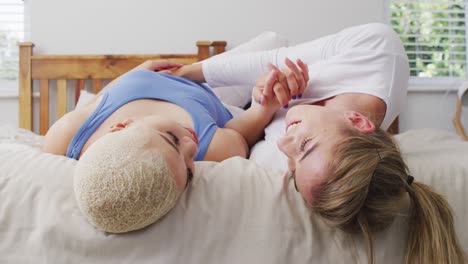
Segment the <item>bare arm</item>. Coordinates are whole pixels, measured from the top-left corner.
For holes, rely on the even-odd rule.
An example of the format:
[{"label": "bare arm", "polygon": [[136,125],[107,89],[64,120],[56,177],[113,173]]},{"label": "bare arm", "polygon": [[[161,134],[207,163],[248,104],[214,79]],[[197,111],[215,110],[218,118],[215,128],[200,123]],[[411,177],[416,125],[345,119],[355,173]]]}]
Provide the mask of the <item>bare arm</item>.
[{"label": "bare arm", "polygon": [[42,145],[42,151],[58,155],[65,155],[69,144],[72,138],[83,122],[87,116],[82,108],[68,113],[52,125],[49,129],[44,138],[44,141]]},{"label": "bare arm", "polygon": [[195,63],[197,64],[193,64],[185,65],[175,70],[171,73],[175,76],[183,77],[193,81],[200,82],[205,82],[205,78],[203,72],[201,63]]},{"label": "bare arm", "polygon": [[228,158],[236,156],[246,157],[248,156],[249,148],[246,143],[244,138],[236,131],[231,129],[225,128],[218,128],[215,133],[210,143],[207,151],[205,155],[204,160],[209,161],[222,161]]},{"label": "bare arm", "polygon": [[[238,132],[242,136],[249,147],[251,147],[259,140],[263,137],[264,129],[272,119],[277,109],[282,106],[286,107],[292,97],[297,98],[297,94],[302,94],[308,82],[308,68],[302,61],[298,60],[299,67],[287,58],[286,61],[287,68],[282,71],[270,64],[268,72],[258,78],[253,89],[253,96],[254,100],[251,107],[241,114],[229,121],[224,127]],[[203,82],[205,79],[203,73],[201,64],[193,64],[184,66],[175,71],[174,74],[183,77],[196,81]]]}]

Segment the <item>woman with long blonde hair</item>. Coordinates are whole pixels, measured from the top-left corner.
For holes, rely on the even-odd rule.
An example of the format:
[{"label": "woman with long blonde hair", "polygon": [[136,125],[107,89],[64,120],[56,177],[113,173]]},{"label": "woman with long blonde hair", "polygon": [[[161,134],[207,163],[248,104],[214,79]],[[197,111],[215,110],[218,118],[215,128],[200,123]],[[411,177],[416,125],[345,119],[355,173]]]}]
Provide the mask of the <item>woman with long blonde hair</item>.
[{"label": "woman with long blonde hair", "polygon": [[399,150],[389,134],[379,129],[372,133],[365,134],[352,130],[337,145],[334,153],[335,159],[331,166],[332,176],[321,182],[313,188],[311,205],[329,224],[346,232],[362,234],[367,242],[368,262],[374,264],[373,234],[390,226],[405,205],[408,196],[410,203],[408,218],[409,231],[405,256],[405,263],[467,263],[467,258],[457,239],[452,211],[447,201],[439,194],[426,185],[417,181],[414,177],[408,174],[408,170]]},{"label": "woman with long blonde hair", "polygon": [[375,233],[388,227],[405,207],[409,196],[409,230],[405,263],[465,263],[467,259],[456,237],[452,212],[448,203],[441,195],[411,176],[398,148],[390,135],[384,131],[401,111],[405,102],[409,76],[408,60],[399,36],[388,26],[374,23],[345,29],[335,34],[292,47],[253,53],[213,58],[201,63],[183,67],[174,74],[200,81],[205,81],[212,86],[254,82],[254,77],[268,69],[276,71],[289,65],[293,61],[283,58],[301,59],[308,67],[309,78],[304,78],[309,84],[296,86],[287,83],[287,77],[301,76],[300,72],[286,70],[279,74],[276,83],[263,90],[257,82],[252,104],[269,105],[279,104],[284,107],[277,111],[271,123],[266,127],[264,140],[256,144],[251,151],[250,158],[265,167],[290,171],[297,190],[318,215],[322,216],[328,224],[350,234],[362,234],[367,242],[368,263],[374,263],[373,237]]}]

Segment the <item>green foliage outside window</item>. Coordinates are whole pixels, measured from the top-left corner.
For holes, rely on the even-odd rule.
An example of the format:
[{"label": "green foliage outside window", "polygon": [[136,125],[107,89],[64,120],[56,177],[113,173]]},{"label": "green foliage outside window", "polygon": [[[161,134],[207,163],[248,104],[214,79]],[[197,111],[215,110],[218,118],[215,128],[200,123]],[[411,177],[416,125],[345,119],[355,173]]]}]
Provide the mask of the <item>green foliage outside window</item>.
[{"label": "green foliage outside window", "polygon": [[391,3],[391,24],[397,33],[399,33],[404,44],[410,61],[411,76],[424,77],[466,77],[465,18],[465,5],[464,0],[431,0],[430,2],[416,1],[413,3],[401,3],[395,2]]},{"label": "green foliage outside window", "polygon": [[14,36],[15,35],[7,32],[9,31],[0,31],[0,79],[7,80],[13,80],[17,79],[18,75],[18,60],[17,43],[19,40],[19,38]]}]

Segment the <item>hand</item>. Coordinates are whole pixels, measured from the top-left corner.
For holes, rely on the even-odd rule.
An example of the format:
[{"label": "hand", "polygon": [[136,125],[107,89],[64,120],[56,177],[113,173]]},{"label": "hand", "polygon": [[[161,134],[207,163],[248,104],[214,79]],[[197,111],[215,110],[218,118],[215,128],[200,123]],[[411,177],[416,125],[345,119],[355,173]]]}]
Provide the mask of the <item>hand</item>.
[{"label": "hand", "polygon": [[136,67],[135,69],[144,69],[161,73],[172,74],[173,71],[178,69],[184,65],[182,64],[173,62],[166,60],[148,60]]},{"label": "hand", "polygon": [[194,63],[196,64],[192,64],[184,65],[177,69],[172,72],[172,75],[189,79],[190,80],[198,82],[205,82],[205,81],[202,69],[202,64],[200,63]]},{"label": "hand", "polygon": [[281,83],[278,82],[278,77],[280,73],[278,69],[272,68],[266,73],[258,78],[253,89],[252,94],[253,100],[252,104],[258,104],[267,108],[275,109],[273,110],[277,111],[275,110],[282,106],[277,99],[273,96],[269,97],[264,95],[264,91],[267,89],[274,89],[271,87],[277,86],[281,86],[281,89],[284,90]]},{"label": "hand", "polygon": [[258,79],[254,88],[253,94],[254,100],[262,105],[269,105],[274,106],[275,102],[281,106],[288,107],[288,103],[291,99],[302,98],[302,95],[307,87],[309,79],[308,66],[299,59],[297,61],[297,65],[287,58],[286,57],[285,63],[288,67],[281,72],[278,68],[271,64],[268,65],[269,69],[269,72]]}]

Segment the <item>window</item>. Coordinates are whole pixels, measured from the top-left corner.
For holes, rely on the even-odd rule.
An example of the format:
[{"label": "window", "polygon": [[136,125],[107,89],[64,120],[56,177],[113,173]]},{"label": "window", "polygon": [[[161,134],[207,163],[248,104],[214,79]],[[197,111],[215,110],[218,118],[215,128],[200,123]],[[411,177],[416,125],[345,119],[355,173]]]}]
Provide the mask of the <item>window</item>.
[{"label": "window", "polygon": [[0,81],[12,81],[18,79],[18,67],[19,53],[17,43],[18,41],[22,41],[24,36],[24,10],[23,1],[19,0],[0,0]]},{"label": "window", "polygon": [[466,34],[466,20],[465,16],[466,6],[465,0],[389,0],[389,22],[400,36],[407,52],[410,66],[411,76],[416,77],[467,77]]}]

